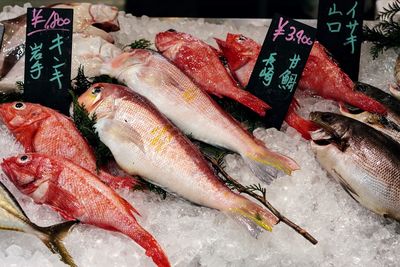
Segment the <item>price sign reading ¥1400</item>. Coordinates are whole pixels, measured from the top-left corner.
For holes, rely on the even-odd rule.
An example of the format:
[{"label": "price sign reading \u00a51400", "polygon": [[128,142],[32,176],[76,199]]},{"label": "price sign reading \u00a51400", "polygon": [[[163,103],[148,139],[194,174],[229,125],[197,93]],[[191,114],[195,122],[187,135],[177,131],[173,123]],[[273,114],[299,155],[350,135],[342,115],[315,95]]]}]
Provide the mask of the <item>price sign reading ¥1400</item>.
[{"label": "price sign reading \u00a51400", "polygon": [[25,70],[24,83],[24,98],[29,102],[39,103],[57,109],[68,115],[70,100],[68,91],[70,87],[70,82],[72,41],[73,9],[28,8],[27,15],[26,48]]},{"label": "price sign reading \u00a51400", "polygon": [[317,32],[317,39],[321,44],[325,46],[328,50],[338,62],[341,68],[354,80],[358,80],[360,55],[362,38],[363,14],[364,0],[319,0],[319,8]]},{"label": "price sign reading \u00a51400", "polygon": [[299,80],[306,63],[314,41],[316,32],[314,28],[282,16],[275,15],[272,21],[247,87],[249,91],[269,104],[273,108],[267,112],[264,120],[267,127],[273,127],[280,129],[283,122],[296,89]]}]

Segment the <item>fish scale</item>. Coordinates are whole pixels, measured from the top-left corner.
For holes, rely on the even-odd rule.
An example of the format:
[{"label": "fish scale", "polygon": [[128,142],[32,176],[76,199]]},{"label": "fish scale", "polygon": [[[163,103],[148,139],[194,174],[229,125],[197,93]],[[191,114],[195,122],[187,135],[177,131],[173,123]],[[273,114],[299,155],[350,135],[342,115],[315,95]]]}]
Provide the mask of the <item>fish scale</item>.
[{"label": "fish scale", "polygon": [[290,175],[292,171],[299,169],[297,163],[292,159],[270,150],[262,143],[250,134],[235,120],[228,114],[208,95],[180,70],[157,52],[143,49],[135,49],[131,52],[121,54],[102,66],[101,72],[116,78],[127,85],[131,90],[147,98],[169,119],[180,129],[194,138],[213,145],[223,147],[240,154],[253,172],[259,179],[269,182],[278,175],[280,170]]},{"label": "fish scale", "polygon": [[[313,141],[312,148],[316,154],[317,159],[326,170],[337,179],[344,189],[354,198],[363,205],[376,213],[400,220],[400,144],[384,134],[358,121],[338,114],[324,112],[313,112],[310,116],[313,121],[319,125],[322,129],[312,134]],[[339,143],[339,142],[345,142],[344,150]]]},{"label": "fish scale", "polygon": [[233,214],[249,219],[268,230],[277,222],[277,218],[271,213],[242,196],[231,191],[216,175],[197,147],[193,145],[181,131],[169,122],[167,118],[158,111],[153,104],[146,99],[134,93],[128,88],[111,84],[102,83],[93,85],[89,90],[79,97],[78,101],[86,107],[91,114],[95,113],[97,117],[96,129],[101,139],[109,148],[120,167],[130,174],[138,174],[153,183],[194,203]]}]

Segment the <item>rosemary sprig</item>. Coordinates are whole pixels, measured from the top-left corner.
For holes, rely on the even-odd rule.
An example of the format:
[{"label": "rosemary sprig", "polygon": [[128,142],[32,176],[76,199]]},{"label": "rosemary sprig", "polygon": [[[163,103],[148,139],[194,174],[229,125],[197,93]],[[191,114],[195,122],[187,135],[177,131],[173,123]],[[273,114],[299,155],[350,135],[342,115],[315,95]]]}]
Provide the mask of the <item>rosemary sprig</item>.
[{"label": "rosemary sprig", "polygon": [[130,44],[125,46],[126,47],[130,47],[132,49],[150,49],[150,48],[152,44],[149,40],[142,38],[138,40],[136,40]]},{"label": "rosemary sprig", "polygon": [[277,210],[272,206],[266,198],[266,189],[262,188],[260,184],[254,185],[244,186],[237,181],[225,172],[224,168],[220,166],[216,160],[210,157],[206,156],[206,157],[211,163],[221,176],[219,176],[223,182],[240,193],[242,194],[246,194],[250,196],[258,201],[268,209],[277,217],[279,221],[284,223],[293,229],[314,245],[318,243],[316,239],[304,229],[294,223],[283,215]]}]

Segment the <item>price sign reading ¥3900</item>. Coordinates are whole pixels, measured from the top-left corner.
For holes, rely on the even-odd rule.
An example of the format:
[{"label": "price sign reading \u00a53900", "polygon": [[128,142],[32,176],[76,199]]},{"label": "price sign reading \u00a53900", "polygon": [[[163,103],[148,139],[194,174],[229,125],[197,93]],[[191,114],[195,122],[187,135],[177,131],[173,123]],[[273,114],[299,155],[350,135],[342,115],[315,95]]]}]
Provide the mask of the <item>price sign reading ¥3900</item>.
[{"label": "price sign reading \u00a53900", "polygon": [[283,122],[296,89],[299,80],[306,63],[314,41],[316,32],[314,28],[282,16],[275,15],[272,21],[247,87],[249,91],[270,105],[272,109],[267,111],[264,121],[267,127],[273,127],[280,129]]},{"label": "price sign reading \u00a53900", "polygon": [[319,8],[317,34],[317,39],[321,44],[325,46],[328,50],[338,62],[341,68],[354,80],[358,80],[360,56],[362,38],[363,16],[363,12],[364,0],[319,0]]},{"label": "price sign reading \u00a53900", "polygon": [[70,99],[68,91],[70,87],[70,83],[72,40],[73,9],[28,8],[27,15],[26,48],[25,70],[24,83],[24,97],[26,101],[38,103],[57,109],[63,113],[68,114]]}]

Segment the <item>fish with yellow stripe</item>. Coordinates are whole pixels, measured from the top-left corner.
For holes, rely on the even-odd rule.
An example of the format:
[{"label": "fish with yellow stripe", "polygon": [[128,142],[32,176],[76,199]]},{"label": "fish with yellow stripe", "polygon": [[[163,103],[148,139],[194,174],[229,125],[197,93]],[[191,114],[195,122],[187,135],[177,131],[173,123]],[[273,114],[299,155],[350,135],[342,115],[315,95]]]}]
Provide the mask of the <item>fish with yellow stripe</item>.
[{"label": "fish with yellow stripe", "polygon": [[114,77],[125,84],[133,91],[145,97],[155,105],[159,111],[163,114],[185,133],[196,139],[209,144],[225,148],[240,154],[256,176],[262,180],[269,182],[278,176],[279,170],[288,174],[300,168],[295,161],[285,156],[270,150],[261,142],[249,133],[234,119],[221,108],[214,100],[179,69],[157,52],[144,49],[134,49],[133,51],[121,54],[102,66],[101,72]]},{"label": "fish with yellow stripe", "polygon": [[159,112],[153,104],[145,98],[133,92],[128,88],[118,85],[101,83],[95,84],[79,97],[78,101],[86,107],[91,114],[96,114],[97,120],[95,126],[101,140],[111,151],[117,163],[122,169],[130,174],[136,174],[196,204],[220,210],[241,218],[247,218],[267,230],[271,230],[272,226],[279,221],[272,213],[262,208],[248,199],[233,192],[220,181],[201,153],[178,128],[171,124],[167,118]]}]

